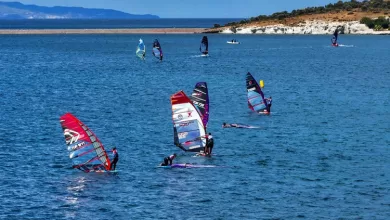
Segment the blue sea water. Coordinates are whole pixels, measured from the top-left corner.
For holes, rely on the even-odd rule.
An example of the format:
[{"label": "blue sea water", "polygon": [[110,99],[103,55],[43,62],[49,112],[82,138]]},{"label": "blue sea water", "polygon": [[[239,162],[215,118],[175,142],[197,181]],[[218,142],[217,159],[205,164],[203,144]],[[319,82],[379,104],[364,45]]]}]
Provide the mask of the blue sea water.
[{"label": "blue sea water", "polygon": [[214,24],[218,24],[223,25],[232,22],[243,20],[243,18],[209,18],[199,19],[201,18],[194,19],[188,18],[172,19],[167,18],[163,19],[90,19],[54,19],[50,20],[46,19],[40,20],[33,19],[17,20],[0,20],[0,29],[104,29],[127,28],[209,28],[214,26]]},{"label": "blue sea water", "polygon": [[[1,61],[0,66],[0,158],[4,170],[0,175],[0,219],[388,219],[390,215],[390,180],[388,168],[390,160],[390,98],[389,93],[390,71],[390,38],[386,36],[340,36],[340,48],[330,47],[330,36],[209,35],[210,57],[200,58],[198,48],[202,35],[50,35],[0,36]],[[210,119],[208,129],[215,138],[214,158],[193,157],[174,146],[171,114],[170,95],[180,90],[190,94],[197,81],[207,81],[210,94]],[[100,139],[106,147],[116,146],[119,152],[118,175],[88,174],[72,169],[58,117],[70,111],[86,124]],[[257,80],[265,81],[264,93],[273,98],[272,115],[260,116],[249,111],[246,98],[245,75],[249,70]],[[222,168],[187,169],[156,169],[163,157],[175,152],[179,154],[176,162],[226,166]],[[160,40],[165,56],[162,63],[151,56],[151,44],[156,37]],[[148,52],[143,62],[134,55],[139,37],[144,39]],[[251,124],[261,129],[221,129],[222,122]],[[225,44],[233,37],[240,41],[240,45]]]}]

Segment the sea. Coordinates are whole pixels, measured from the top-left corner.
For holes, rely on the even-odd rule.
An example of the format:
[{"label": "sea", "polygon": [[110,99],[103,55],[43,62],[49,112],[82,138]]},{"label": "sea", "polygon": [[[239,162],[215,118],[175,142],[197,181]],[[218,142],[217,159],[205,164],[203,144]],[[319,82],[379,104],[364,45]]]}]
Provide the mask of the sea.
[{"label": "sea", "polygon": [[245,18],[170,18],[163,18],[161,19],[90,19],[32,19],[10,20],[0,20],[0,29],[107,29],[130,28],[212,28],[215,24],[224,25],[231,22],[239,22]]},{"label": "sea", "polygon": [[[390,98],[389,93],[390,71],[390,37],[383,36],[339,35],[339,48],[330,46],[330,35],[209,35],[209,57],[200,57],[199,46],[203,34],[142,34],[68,35],[0,35],[0,160],[4,169],[0,176],[0,219],[246,219],[389,219],[390,213],[390,134]],[[210,99],[210,118],[207,129],[214,137],[214,154],[211,158],[199,157],[182,151],[173,144],[173,129],[170,96],[181,90],[190,95],[196,83],[202,81],[207,82]],[[59,118],[68,111],[74,114],[94,132],[108,150],[116,146],[119,154],[118,173],[85,173],[72,168]],[[273,96],[272,115],[257,115],[248,108],[245,81],[247,71],[265,84],[263,90],[266,97]],[[218,166],[213,168],[163,169],[157,167],[163,159],[173,153],[179,154],[173,162]],[[152,56],[151,48],[154,38],[160,41],[164,54],[162,62]],[[141,61],[135,54],[138,39],[143,38],[147,48],[146,61]],[[256,129],[221,128],[222,122],[247,124],[260,127]],[[235,45],[225,43],[234,38],[242,44]]]}]

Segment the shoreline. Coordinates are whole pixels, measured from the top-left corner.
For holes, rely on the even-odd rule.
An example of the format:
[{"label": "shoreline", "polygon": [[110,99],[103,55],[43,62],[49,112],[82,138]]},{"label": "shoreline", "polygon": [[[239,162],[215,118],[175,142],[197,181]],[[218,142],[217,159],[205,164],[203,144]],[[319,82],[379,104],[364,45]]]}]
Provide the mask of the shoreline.
[{"label": "shoreline", "polygon": [[267,25],[250,25],[231,27],[224,27],[219,30],[221,34],[265,34],[288,35],[329,35],[333,34],[334,30],[339,29],[340,34],[355,35],[390,35],[390,30],[373,31],[375,30],[369,28],[364,24],[362,24],[358,21],[346,21],[348,22],[317,20],[306,20],[294,25],[279,24]]},{"label": "shoreline", "polygon": [[235,27],[236,31],[232,31],[232,27],[206,28],[124,28],[102,29],[0,29],[0,35],[47,35],[86,34],[221,34],[225,35],[228,34],[251,35],[253,34],[258,35],[276,34],[274,35],[326,35],[333,34],[333,31],[338,27],[342,29],[340,34],[355,35],[390,35],[390,31],[375,31],[356,21],[350,22],[331,22],[319,20],[312,21],[305,21],[293,26],[288,26],[284,24],[268,25],[248,25]]},{"label": "shoreline", "polygon": [[0,35],[25,35],[48,34],[199,34],[207,32],[210,29],[206,28],[137,28],[133,29],[127,28],[122,29],[0,29]]}]

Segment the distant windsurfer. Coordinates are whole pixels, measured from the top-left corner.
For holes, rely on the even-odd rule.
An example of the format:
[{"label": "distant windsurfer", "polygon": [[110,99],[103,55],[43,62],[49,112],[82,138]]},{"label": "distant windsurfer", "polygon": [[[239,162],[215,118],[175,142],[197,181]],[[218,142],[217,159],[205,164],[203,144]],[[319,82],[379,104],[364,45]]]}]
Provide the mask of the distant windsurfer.
[{"label": "distant windsurfer", "polygon": [[228,124],[224,122],[222,126],[224,128],[237,127],[239,126],[236,124]]},{"label": "distant windsurfer", "polygon": [[116,169],[116,165],[118,161],[119,157],[116,147],[115,146],[112,150],[113,156],[114,158],[112,162],[111,161],[111,165],[110,170],[114,170]]},{"label": "distant windsurfer", "polygon": [[[201,43],[200,50],[204,55],[207,55],[208,53],[208,40],[207,36],[203,36]],[[202,48],[203,46],[204,50],[202,52]]]},{"label": "distant windsurfer", "polygon": [[[153,48],[156,48],[159,52],[159,60],[162,61],[163,57],[163,56],[162,52],[161,47],[157,39],[155,39],[153,44]],[[153,50],[153,55],[156,56],[155,52]]]},{"label": "distant windsurfer", "polygon": [[165,166],[172,165],[173,160],[175,159],[177,155],[175,153],[167,157],[165,157],[163,163],[160,164],[160,166]]},{"label": "distant windsurfer", "polygon": [[331,41],[332,41],[332,45],[334,46],[338,46],[337,39],[338,41],[338,27],[337,27],[333,35],[334,35]]}]

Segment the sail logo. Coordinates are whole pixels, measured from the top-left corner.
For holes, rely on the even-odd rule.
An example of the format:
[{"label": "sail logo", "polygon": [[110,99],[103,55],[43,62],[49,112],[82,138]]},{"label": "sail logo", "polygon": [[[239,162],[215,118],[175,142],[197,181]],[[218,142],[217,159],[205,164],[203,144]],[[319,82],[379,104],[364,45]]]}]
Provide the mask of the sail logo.
[{"label": "sail logo", "polygon": [[69,129],[65,129],[64,131],[65,141],[66,139],[66,144],[69,145],[77,142],[80,137],[80,134],[77,132]]},{"label": "sail logo", "polygon": [[84,146],[86,144],[83,140],[83,142],[79,143],[72,147],[73,152],[75,150],[77,150]]},{"label": "sail logo", "polygon": [[202,103],[196,102],[198,101],[193,101],[194,104],[202,108],[204,108],[204,104]]},{"label": "sail logo", "polygon": [[247,90],[248,91],[253,91],[257,89],[254,87]]},{"label": "sail logo", "polygon": [[183,133],[178,133],[179,140],[180,139],[182,139],[187,137],[188,133],[189,132],[181,132]]},{"label": "sail logo", "polygon": [[184,119],[183,118],[183,117],[180,113],[178,116],[179,121],[180,120]]},{"label": "sail logo", "polygon": [[184,127],[190,125],[192,123],[194,123],[194,121],[185,121],[187,122],[180,123],[179,126]]}]

